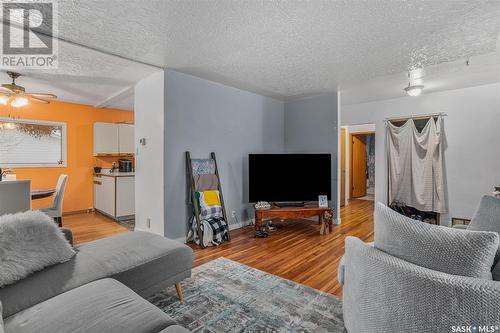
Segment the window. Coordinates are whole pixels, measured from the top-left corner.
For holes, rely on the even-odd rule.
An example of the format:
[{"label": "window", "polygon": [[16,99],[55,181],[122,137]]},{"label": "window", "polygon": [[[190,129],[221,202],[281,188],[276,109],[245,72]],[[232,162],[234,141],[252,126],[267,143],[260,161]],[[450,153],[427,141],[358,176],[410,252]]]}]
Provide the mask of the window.
[{"label": "window", "polygon": [[58,122],[51,122],[32,120],[0,118],[0,168],[11,167],[62,167],[66,166],[66,124]]}]

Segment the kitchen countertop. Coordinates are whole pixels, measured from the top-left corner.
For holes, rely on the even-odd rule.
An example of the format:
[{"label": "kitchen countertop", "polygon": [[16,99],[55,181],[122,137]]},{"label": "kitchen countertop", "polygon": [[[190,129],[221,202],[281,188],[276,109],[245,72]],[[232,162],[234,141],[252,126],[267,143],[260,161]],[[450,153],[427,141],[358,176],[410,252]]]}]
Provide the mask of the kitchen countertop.
[{"label": "kitchen countertop", "polygon": [[115,172],[111,173],[107,172],[103,172],[99,173],[96,173],[95,176],[117,177],[133,177],[135,176],[135,172]]}]

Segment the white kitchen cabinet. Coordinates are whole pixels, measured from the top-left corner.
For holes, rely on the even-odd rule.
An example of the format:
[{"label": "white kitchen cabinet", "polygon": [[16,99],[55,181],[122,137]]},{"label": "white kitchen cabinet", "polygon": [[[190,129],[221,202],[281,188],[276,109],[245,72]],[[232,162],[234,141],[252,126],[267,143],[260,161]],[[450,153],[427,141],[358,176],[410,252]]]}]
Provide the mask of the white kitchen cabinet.
[{"label": "white kitchen cabinet", "polygon": [[116,217],[130,216],[135,214],[135,196],[134,185],[135,187],[134,177],[116,177],[116,197],[117,195],[116,204]]},{"label": "white kitchen cabinet", "polygon": [[107,123],[97,122],[94,125],[94,155],[103,154],[133,154],[135,150],[134,125],[128,124]]},{"label": "white kitchen cabinet", "polygon": [[96,175],[94,179],[94,208],[98,211],[118,220],[125,217],[129,217],[135,215],[135,180],[134,176],[123,176],[111,174],[109,175]]},{"label": "white kitchen cabinet", "polygon": [[119,152],[119,143],[118,139],[119,131],[117,124],[111,123],[106,123],[98,122],[94,124],[94,141],[93,139],[94,147],[94,155],[101,154],[115,154]]},{"label": "white kitchen cabinet", "polygon": [[115,216],[115,177],[101,176],[103,177],[94,177],[94,208],[102,212],[111,216]]},{"label": "white kitchen cabinet", "polygon": [[122,153],[128,153],[133,154],[135,151],[134,127],[134,125],[126,124],[118,124],[118,130],[119,152]]}]

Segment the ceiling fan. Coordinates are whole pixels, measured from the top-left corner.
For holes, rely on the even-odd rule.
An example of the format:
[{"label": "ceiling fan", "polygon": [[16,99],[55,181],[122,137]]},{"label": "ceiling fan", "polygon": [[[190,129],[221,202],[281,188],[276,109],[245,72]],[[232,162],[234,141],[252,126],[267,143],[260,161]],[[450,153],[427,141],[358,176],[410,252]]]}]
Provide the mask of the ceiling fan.
[{"label": "ceiling fan", "polygon": [[14,107],[20,107],[25,106],[30,102],[28,101],[33,101],[47,104],[50,103],[47,99],[55,99],[58,97],[54,94],[38,93],[30,93],[26,92],[25,88],[16,84],[15,80],[22,75],[16,72],[7,71],[7,75],[12,79],[12,83],[8,84],[2,84],[0,87],[0,104],[6,105],[8,104]]}]

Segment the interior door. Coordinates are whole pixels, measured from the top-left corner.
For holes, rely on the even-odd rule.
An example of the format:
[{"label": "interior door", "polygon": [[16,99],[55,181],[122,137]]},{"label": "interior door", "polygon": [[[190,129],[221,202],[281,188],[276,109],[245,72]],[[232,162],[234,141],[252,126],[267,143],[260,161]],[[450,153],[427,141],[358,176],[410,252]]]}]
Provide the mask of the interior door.
[{"label": "interior door", "polygon": [[346,143],[346,132],[345,128],[341,128],[341,187],[340,191],[341,197],[340,202],[340,206],[344,206],[345,204],[346,190],[345,192],[346,182],[346,156],[345,158],[346,151],[345,147]]},{"label": "interior door", "polygon": [[366,157],[366,144],[364,135],[352,135],[351,158],[351,168],[350,172],[351,176],[351,198],[356,198],[366,196],[366,166],[367,162]]}]

